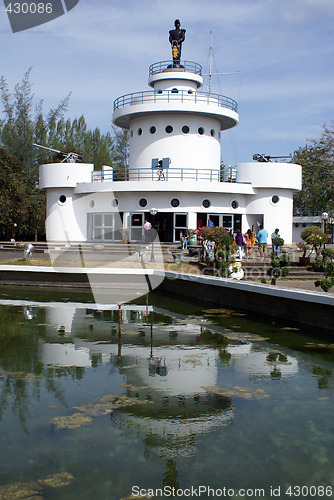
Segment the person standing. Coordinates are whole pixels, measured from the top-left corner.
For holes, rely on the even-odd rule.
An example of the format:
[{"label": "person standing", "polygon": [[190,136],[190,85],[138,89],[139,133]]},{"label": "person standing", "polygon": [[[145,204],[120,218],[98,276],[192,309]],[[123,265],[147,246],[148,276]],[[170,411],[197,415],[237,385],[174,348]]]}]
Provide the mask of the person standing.
[{"label": "person standing", "polygon": [[251,258],[251,254],[253,243],[253,234],[251,230],[252,229],[248,229],[244,236],[245,236],[246,245],[245,246],[245,250],[246,258],[249,259]]},{"label": "person standing", "polygon": [[151,224],[148,220],[145,219],[144,228],[145,243],[149,243],[150,241],[150,237],[152,225]]},{"label": "person standing", "polygon": [[187,249],[187,239],[186,234],[183,234],[182,230],[180,233],[180,241],[182,251],[183,249]]},{"label": "person standing", "polygon": [[263,259],[265,259],[267,255],[267,248],[268,232],[265,228],[264,230],[263,224],[259,226],[259,232],[258,230],[257,237],[259,246],[260,256],[260,260],[263,256]]},{"label": "person standing", "polygon": [[235,241],[238,247],[239,256],[239,260],[242,261],[243,251],[244,244],[243,237],[242,233],[241,233],[240,229],[237,229],[236,232]]},{"label": "person standing", "polygon": [[272,248],[273,253],[277,254],[278,259],[280,256],[280,249],[279,245],[274,245],[274,239],[276,238],[280,238],[279,231],[279,230],[277,227],[274,232],[271,234]]}]

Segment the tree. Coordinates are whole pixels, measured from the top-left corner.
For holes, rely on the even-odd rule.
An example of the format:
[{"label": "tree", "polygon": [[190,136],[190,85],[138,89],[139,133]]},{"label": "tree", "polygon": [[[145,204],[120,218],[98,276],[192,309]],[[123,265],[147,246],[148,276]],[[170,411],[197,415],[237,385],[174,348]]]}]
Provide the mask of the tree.
[{"label": "tree", "polygon": [[57,126],[57,122],[63,115],[67,109],[70,95],[63,99],[55,109],[51,109],[45,118],[43,112],[43,101],[40,101],[35,107],[35,114],[33,110],[34,106],[34,95],[32,92],[32,86],[30,82],[30,75],[32,67],[25,74],[21,83],[15,85],[13,95],[9,92],[7,83],[2,75],[0,82],[1,97],[5,119],[0,122],[0,143],[4,148],[23,162],[26,174],[29,178],[33,177],[36,182],[38,178],[38,167],[39,161],[45,157],[45,153],[38,153],[32,145],[35,142],[42,142],[43,144],[53,138]]},{"label": "tree", "polygon": [[[43,99],[35,105],[30,81],[31,67],[24,75],[22,82],[16,84],[12,93],[9,91],[7,82],[4,77],[0,77],[0,98],[3,108],[3,117],[0,121],[0,145],[22,162],[22,168],[21,175],[26,187],[26,193],[29,199],[28,214],[25,225],[25,231],[24,236],[30,239],[38,232],[44,233],[45,209],[45,194],[38,189],[39,165],[59,160],[59,156],[46,150],[34,148],[33,143],[35,143],[68,153],[75,152],[82,155],[85,162],[94,164],[98,170],[104,165],[122,164],[122,171],[127,160],[126,134],[116,133],[114,138],[110,132],[103,135],[97,127],[93,132],[89,130],[85,119],[83,115],[73,120],[65,120],[64,115],[67,110],[70,94],[61,101],[56,108],[50,110],[45,114],[43,110]],[[117,141],[117,153],[115,157],[114,141]]]},{"label": "tree", "polygon": [[334,211],[334,122],[332,122],[331,127],[324,126],[322,136],[317,140],[313,140],[308,144],[294,153],[293,162],[301,165],[303,169],[302,176],[302,191],[298,192],[294,197],[294,204],[295,208],[311,212],[320,213],[324,211]]},{"label": "tree", "polygon": [[114,146],[114,164],[116,171],[117,177],[122,179],[126,178],[126,172],[128,168],[129,162],[129,134],[128,130],[119,128],[114,126],[112,127]]},{"label": "tree", "polygon": [[0,147],[0,181],[1,185],[0,198],[0,223],[1,239],[7,239],[16,237],[18,233],[26,229],[27,222],[29,211],[29,199],[27,191],[27,185],[24,173],[24,164],[4,149]]}]

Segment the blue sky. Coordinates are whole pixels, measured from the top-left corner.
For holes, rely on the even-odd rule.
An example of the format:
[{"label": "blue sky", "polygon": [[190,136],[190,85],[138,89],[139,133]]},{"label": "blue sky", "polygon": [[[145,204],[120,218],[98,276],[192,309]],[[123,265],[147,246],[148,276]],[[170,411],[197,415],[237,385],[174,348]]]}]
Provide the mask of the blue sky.
[{"label": "blue sky", "polygon": [[[98,127],[104,132],[110,130],[114,100],[123,94],[150,89],[147,85],[148,67],[155,62],[171,58],[167,32],[173,28],[174,19],[179,18],[187,32],[182,54],[183,59],[200,63],[207,74],[209,67],[210,30],[213,34],[214,73],[241,72],[214,78],[212,91],[231,97],[238,101],[240,124],[230,131],[222,133],[222,159],[226,165],[251,160],[254,153],[263,153],[275,156],[288,154],[305,145],[307,140],[320,137],[323,124],[330,124],[334,117],[334,0],[179,0],[173,3],[162,0],[80,0],[77,6],[63,16],[44,25],[13,34],[2,1],[0,5],[0,74],[5,77],[11,90],[22,78],[27,69],[32,66],[31,79],[36,100],[45,99],[45,110],[57,105],[63,97],[72,92],[68,116],[72,118],[84,115],[90,128]],[[207,90],[207,80],[202,90]]]}]

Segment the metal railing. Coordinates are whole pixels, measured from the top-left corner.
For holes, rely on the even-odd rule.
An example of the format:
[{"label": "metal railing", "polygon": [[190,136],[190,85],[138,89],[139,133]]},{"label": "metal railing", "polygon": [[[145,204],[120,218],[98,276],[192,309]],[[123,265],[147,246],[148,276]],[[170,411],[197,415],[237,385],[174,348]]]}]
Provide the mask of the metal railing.
[{"label": "metal railing", "polygon": [[149,67],[149,76],[163,72],[167,70],[173,72],[179,72],[182,70],[197,74],[202,76],[202,67],[200,64],[190,61],[180,61],[180,64],[175,64],[174,60],[169,60],[165,61],[156,62]]},{"label": "metal railing", "polygon": [[321,214],[322,212],[318,210],[313,210],[301,208],[294,207],[293,212],[293,216],[313,217],[320,216],[321,218]]},{"label": "metal railing", "polygon": [[230,109],[237,112],[237,102],[231,98],[218,94],[188,90],[181,90],[173,89],[171,90],[146,91],[127,94],[117,98],[114,102],[114,111],[123,107],[147,103],[176,102],[188,102],[212,104],[224,108]]},{"label": "metal railing", "polygon": [[92,174],[92,182],[115,181],[113,182],[126,181],[167,181],[171,180],[186,181],[192,180],[197,181],[222,182],[237,182],[237,171],[236,167],[228,167],[223,170],[213,169],[172,168],[166,169],[161,173],[158,169],[146,168],[129,168],[118,173],[116,172],[94,171]]}]

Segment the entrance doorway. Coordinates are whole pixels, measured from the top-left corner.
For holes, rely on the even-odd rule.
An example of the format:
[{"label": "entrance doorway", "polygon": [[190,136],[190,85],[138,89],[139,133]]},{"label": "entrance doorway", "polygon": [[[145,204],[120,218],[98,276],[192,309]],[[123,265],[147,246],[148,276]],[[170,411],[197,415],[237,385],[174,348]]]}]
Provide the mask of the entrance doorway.
[{"label": "entrance doorway", "polygon": [[157,231],[159,238],[161,242],[173,242],[173,213],[159,212],[154,216],[147,212],[137,212],[130,214],[130,241],[136,242],[136,241],[140,242],[144,241],[144,230],[143,228],[145,220],[147,220],[151,223],[153,228]]},{"label": "entrance doorway", "polygon": [[153,217],[149,212],[145,214],[145,218],[151,222],[153,228],[156,229],[159,238],[161,242],[173,242],[173,213],[159,212]]}]

